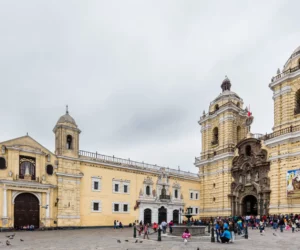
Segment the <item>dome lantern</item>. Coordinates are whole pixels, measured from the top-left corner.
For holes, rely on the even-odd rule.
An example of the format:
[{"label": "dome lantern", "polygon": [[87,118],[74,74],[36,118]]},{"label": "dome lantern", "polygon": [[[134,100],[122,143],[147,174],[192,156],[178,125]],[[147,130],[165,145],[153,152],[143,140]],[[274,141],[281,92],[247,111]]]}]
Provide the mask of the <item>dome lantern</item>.
[{"label": "dome lantern", "polygon": [[222,83],[221,87],[223,92],[226,91],[230,91],[231,87],[231,83],[227,76],[225,76],[225,78]]}]

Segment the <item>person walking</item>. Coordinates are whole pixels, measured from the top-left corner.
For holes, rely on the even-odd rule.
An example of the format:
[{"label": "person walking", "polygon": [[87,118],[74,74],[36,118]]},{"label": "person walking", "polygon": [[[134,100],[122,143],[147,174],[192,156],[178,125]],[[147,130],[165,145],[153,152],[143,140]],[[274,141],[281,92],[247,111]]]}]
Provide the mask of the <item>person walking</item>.
[{"label": "person walking", "polygon": [[116,220],[114,220],[114,229],[116,229]]},{"label": "person walking", "polygon": [[147,235],[147,239],[149,239],[149,235],[148,237],[149,233],[149,223],[148,223],[144,225],[144,240]]},{"label": "person walking", "polygon": [[233,220],[232,219],[229,223],[229,230],[231,234],[231,242],[233,243],[235,239],[235,231],[234,233],[235,228],[235,224]]}]

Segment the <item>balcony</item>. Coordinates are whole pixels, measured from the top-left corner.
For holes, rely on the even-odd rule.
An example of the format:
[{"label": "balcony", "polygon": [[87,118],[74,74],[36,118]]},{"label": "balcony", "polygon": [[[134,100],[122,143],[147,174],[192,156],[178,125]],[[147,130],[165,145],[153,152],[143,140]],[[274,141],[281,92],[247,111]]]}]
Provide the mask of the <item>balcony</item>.
[{"label": "balcony", "polygon": [[299,70],[300,69],[300,65],[297,66],[293,68],[291,68],[273,77],[271,80],[272,83],[275,82],[280,79],[293,73]]},{"label": "balcony", "polygon": [[31,181],[35,181],[39,182],[39,177],[37,177],[33,175],[28,176],[22,175],[16,175],[16,180],[21,179]]},{"label": "balcony", "polygon": [[161,200],[170,200],[171,199],[170,195],[160,195],[159,198]]},{"label": "balcony", "polygon": [[294,132],[299,132],[300,130],[300,125],[294,126],[291,125],[291,126],[274,132],[269,134],[267,134],[261,137],[260,139],[264,140],[268,140],[279,136]]}]

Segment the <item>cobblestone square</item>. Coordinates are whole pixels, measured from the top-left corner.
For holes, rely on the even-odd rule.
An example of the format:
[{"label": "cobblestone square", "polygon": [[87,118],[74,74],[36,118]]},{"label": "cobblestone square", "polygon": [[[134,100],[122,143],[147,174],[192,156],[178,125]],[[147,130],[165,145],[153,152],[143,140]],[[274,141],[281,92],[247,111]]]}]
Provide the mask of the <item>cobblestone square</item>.
[{"label": "cobblestone square", "polygon": [[249,239],[247,240],[239,236],[236,237],[236,241],[232,244],[211,243],[209,235],[199,238],[194,237],[185,245],[180,237],[163,236],[161,242],[157,242],[157,234],[150,235],[150,240],[145,240],[141,237],[133,239],[133,230],[129,228],[123,230],[103,229],[60,230],[51,231],[17,232],[13,240],[9,239],[11,246],[6,246],[7,235],[14,234],[9,232],[4,232],[0,233],[0,249],[25,249],[29,250],[46,249],[96,249],[129,249],[164,250],[201,249],[276,249],[293,250],[300,249],[299,242],[299,238],[300,232],[285,231],[281,233],[268,228],[264,235],[260,235],[259,230],[249,230]]}]

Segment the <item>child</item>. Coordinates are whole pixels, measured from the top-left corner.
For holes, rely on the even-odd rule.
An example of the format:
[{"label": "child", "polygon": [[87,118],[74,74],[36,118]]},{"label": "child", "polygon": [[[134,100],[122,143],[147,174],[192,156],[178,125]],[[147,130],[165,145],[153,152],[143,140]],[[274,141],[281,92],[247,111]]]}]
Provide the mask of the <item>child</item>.
[{"label": "child", "polygon": [[294,233],[296,226],[296,224],[294,220],[292,223],[292,233]]},{"label": "child", "polygon": [[183,233],[182,237],[184,240],[185,245],[187,243],[187,239],[191,237],[191,234],[190,234],[188,229],[186,228],[184,233]]}]

